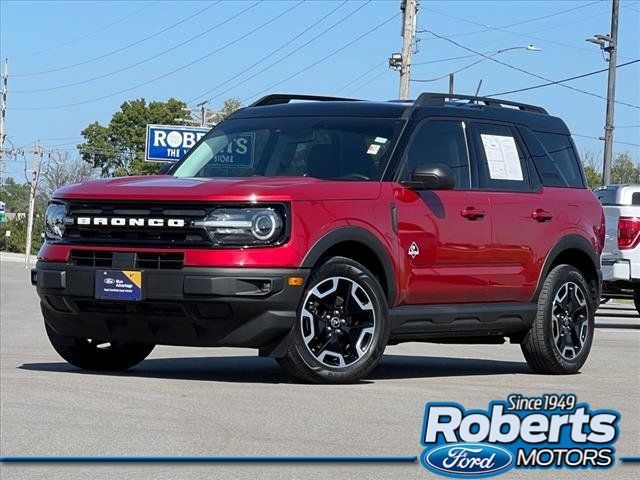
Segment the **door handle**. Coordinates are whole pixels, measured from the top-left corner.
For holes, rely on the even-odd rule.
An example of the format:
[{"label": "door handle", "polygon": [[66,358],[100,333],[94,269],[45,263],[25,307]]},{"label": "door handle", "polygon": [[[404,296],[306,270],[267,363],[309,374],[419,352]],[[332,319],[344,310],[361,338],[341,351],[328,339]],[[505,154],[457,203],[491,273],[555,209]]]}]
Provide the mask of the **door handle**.
[{"label": "door handle", "polygon": [[535,220],[542,222],[550,221],[553,217],[553,214],[540,208],[535,210],[535,211],[531,213],[531,217]]},{"label": "door handle", "polygon": [[476,209],[475,207],[469,207],[462,209],[460,212],[461,215],[469,220],[475,220],[483,218],[486,214],[487,213],[483,210]]}]

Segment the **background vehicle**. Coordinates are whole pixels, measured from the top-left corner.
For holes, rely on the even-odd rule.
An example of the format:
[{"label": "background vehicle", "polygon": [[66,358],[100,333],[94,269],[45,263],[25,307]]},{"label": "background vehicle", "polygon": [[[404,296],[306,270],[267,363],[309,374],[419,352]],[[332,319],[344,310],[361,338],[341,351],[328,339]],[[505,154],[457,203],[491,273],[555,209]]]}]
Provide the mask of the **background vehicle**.
[{"label": "background vehicle", "polygon": [[633,299],[637,310],[640,315],[640,185],[609,185],[594,191],[603,206],[606,219],[606,235],[605,244],[601,258],[603,275],[603,298]]},{"label": "background vehicle", "polygon": [[371,102],[299,95],[269,95],[216,126],[165,176],[104,179],[58,190],[46,214],[47,239],[32,278],[40,296],[47,332],[55,349],[72,364],[89,369],[123,369],[139,363],[156,344],[251,347],[275,358],[293,377],[312,382],[352,382],[367,375],[377,364],[388,344],[412,341],[521,344],[527,362],[536,372],[556,374],[576,373],[587,359],[594,333],[594,318],[601,282],[599,257],[604,239],[604,216],[599,202],[588,188],[567,126],[540,107],[488,98],[426,93],[413,102]]}]

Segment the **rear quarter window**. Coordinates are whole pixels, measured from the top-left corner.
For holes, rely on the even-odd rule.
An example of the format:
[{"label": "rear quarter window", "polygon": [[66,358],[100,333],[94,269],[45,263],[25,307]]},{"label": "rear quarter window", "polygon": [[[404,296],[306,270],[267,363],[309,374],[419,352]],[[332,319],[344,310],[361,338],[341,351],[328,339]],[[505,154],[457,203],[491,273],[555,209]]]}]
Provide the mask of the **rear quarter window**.
[{"label": "rear quarter window", "polygon": [[575,151],[569,135],[551,133],[543,132],[535,132],[536,135],[551,159],[563,177],[569,187],[580,188],[584,188],[585,184],[579,159]]}]

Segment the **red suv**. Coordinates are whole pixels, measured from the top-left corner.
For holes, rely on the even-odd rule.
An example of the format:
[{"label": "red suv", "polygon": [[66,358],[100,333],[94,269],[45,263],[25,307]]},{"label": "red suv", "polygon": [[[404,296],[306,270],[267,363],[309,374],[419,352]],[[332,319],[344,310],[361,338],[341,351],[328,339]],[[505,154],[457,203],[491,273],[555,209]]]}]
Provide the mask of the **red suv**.
[{"label": "red suv", "polygon": [[249,347],[274,358],[294,377],[309,382],[351,382],[366,376],[378,364],[386,345],[409,341],[492,344],[518,342],[530,367],[538,373],[576,373],[587,359],[594,333],[594,313],[600,297],[600,254],[604,239],[604,218],[601,206],[587,186],[578,156],[565,123],[539,107],[488,98],[424,93],[414,102],[374,102],[300,95],[270,95],[239,111],[213,129],[165,175],[97,180],[57,190],[46,214],[46,239],[31,277],[40,297],[46,330],[55,350],[72,365],[91,370],[121,370],[142,362],[156,344]]}]

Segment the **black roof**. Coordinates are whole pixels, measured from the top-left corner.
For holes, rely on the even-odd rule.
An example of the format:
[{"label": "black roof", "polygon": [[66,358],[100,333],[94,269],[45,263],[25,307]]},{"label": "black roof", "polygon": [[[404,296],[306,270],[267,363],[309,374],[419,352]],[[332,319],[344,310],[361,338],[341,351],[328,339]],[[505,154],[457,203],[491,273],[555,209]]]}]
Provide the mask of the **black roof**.
[{"label": "black roof", "polygon": [[490,98],[430,93],[420,94],[416,101],[370,101],[332,97],[289,94],[275,94],[264,97],[248,107],[240,109],[233,114],[232,118],[256,118],[290,116],[338,116],[388,118],[408,118],[412,116],[418,119],[428,116],[451,116],[501,121],[526,125],[535,130],[562,133],[568,133],[568,129],[562,120],[547,113],[543,108],[521,103]]}]

